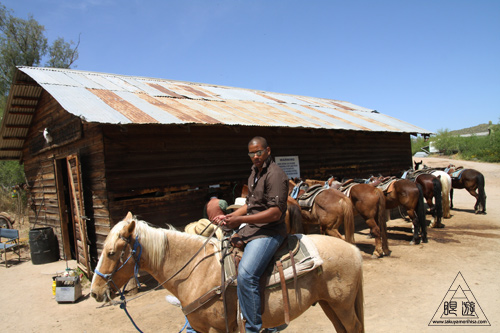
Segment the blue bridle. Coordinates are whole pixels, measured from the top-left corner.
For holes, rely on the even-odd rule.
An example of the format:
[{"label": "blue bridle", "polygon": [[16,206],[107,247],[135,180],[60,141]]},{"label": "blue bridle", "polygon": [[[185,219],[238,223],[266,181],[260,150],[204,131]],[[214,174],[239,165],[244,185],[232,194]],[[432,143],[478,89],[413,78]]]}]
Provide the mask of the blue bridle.
[{"label": "blue bridle", "polygon": [[[118,267],[118,264],[112,272],[107,274],[104,274],[98,271],[97,267],[94,272],[99,276],[105,279],[109,286],[109,282],[113,283],[115,289],[120,290],[115,283],[112,278],[113,275],[127,264],[129,260],[133,257],[135,261],[134,270],[134,277],[136,280],[138,287],[140,287],[140,284],[138,280],[139,265],[140,259],[142,252],[142,247],[138,240],[140,236],[137,235],[129,257],[123,262],[121,266]],[[126,242],[130,247],[130,239],[120,236],[120,238]],[[121,256],[123,256],[125,250],[125,246],[122,250]],[[138,248],[139,250],[138,255],[137,252]],[[126,286],[125,283],[124,290]]]},{"label": "blue bridle", "polygon": [[[139,241],[139,237],[137,234],[134,244],[131,248],[131,252],[128,258],[118,267],[118,262],[115,268],[111,273],[106,274],[100,273],[96,267],[94,272],[99,276],[106,280],[106,284],[109,286],[111,282],[114,287],[120,294],[120,299],[122,302],[120,306],[125,312],[134,326],[137,330],[142,333],[128,312],[126,306],[126,299],[124,293],[128,282],[123,286],[123,290],[120,289],[112,279],[114,273],[115,273],[125,266],[129,260],[133,257],[135,261],[134,270],[134,277],[136,281],[138,288],[140,288],[140,284],[138,279],[139,267],[140,258],[142,253],[142,247]],[[120,235],[120,238],[125,241],[130,248],[130,239],[124,237]],[[126,247],[124,247],[120,256],[120,259],[123,255]]]}]

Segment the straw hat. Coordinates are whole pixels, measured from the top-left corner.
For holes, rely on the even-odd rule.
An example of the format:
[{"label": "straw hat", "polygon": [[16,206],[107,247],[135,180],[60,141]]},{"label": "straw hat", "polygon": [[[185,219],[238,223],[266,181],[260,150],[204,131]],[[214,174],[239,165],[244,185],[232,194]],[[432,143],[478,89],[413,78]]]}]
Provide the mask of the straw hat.
[{"label": "straw hat", "polygon": [[234,204],[227,207],[227,209],[237,209],[245,205],[246,203],[246,198],[242,197],[239,197],[235,199],[235,203]]},{"label": "straw hat", "polygon": [[[214,225],[207,219],[203,218],[199,220],[191,223],[186,226],[185,225],[184,231],[187,233],[201,235],[207,237],[211,235],[213,231],[216,226]],[[219,228],[216,232],[215,236],[219,239],[221,239],[223,235],[222,231]]]}]

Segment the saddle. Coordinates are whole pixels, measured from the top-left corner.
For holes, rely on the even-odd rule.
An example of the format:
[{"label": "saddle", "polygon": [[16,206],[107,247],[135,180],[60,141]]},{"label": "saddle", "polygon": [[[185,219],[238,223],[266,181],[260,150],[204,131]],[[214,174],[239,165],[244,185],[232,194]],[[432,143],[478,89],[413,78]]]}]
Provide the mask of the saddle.
[{"label": "saddle", "polygon": [[[292,277],[295,278],[299,273],[295,264],[311,257],[306,246],[300,242],[298,235],[288,235],[276,252],[270,262],[265,272],[262,277],[265,281],[265,287],[271,287],[280,282],[279,277],[279,268],[276,263],[280,262],[284,270],[291,267],[294,272]],[[236,279],[239,262],[244,252],[244,248],[239,247],[240,242],[238,239],[224,259],[224,268],[227,280],[232,279],[233,281],[231,284],[235,286],[237,285]],[[234,239],[239,237],[231,237]]]},{"label": "saddle", "polygon": [[362,182],[356,179],[347,179],[341,183],[341,186],[337,189],[342,192],[347,196],[349,196],[351,188],[355,185],[362,183]]},{"label": "saddle", "polygon": [[303,193],[300,197],[296,198],[299,205],[303,210],[304,208],[308,209],[312,208],[315,199],[318,194],[325,190],[324,186],[317,184],[319,185],[314,185],[308,188],[305,193]]},{"label": "saddle", "polygon": [[[305,235],[297,234],[299,235],[289,235],[284,241],[271,260],[260,281],[261,297],[264,297],[264,289],[274,287],[279,284],[281,284],[283,299],[285,322],[288,324],[290,320],[288,294],[286,282],[293,279],[295,291],[298,277],[316,269],[322,265],[323,261],[320,257],[315,244]],[[236,235],[231,241],[232,244],[228,251],[221,251],[226,254],[221,259],[222,267],[224,271],[224,283],[217,287],[213,288],[193,302],[182,308],[184,314],[187,315],[195,311],[213,298],[224,294],[226,287],[237,287],[237,268],[245,247],[239,248],[235,245],[239,246],[238,242],[244,243]],[[261,298],[261,308],[264,312],[264,303]],[[223,247],[224,241],[220,243]]]},{"label": "saddle", "polygon": [[[302,275],[313,270],[323,263],[318,254],[313,257],[309,251],[315,252],[315,245],[311,242],[303,235],[288,235],[274,255],[260,280],[261,310],[264,313],[264,301],[265,289],[281,285],[283,301],[285,321],[286,325],[290,323],[288,292],[286,282],[293,279],[294,283],[294,290],[297,290],[297,278]],[[224,259],[224,269],[226,276],[226,280],[232,281],[231,286],[237,286],[238,265],[244,250],[233,246],[232,250]]]}]

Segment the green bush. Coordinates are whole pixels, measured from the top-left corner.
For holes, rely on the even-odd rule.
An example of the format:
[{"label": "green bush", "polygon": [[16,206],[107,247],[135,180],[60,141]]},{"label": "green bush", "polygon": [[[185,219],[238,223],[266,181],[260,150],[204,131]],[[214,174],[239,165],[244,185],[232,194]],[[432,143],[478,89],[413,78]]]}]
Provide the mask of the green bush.
[{"label": "green bush", "polygon": [[421,137],[412,138],[411,146],[412,150],[412,155],[420,151],[422,151],[421,149],[429,145],[429,142],[424,140],[424,138],[420,136]]},{"label": "green bush", "polygon": [[25,183],[25,177],[23,167],[16,161],[0,161],[0,211],[13,212],[11,213],[22,214],[25,209],[27,200],[25,191],[22,187],[22,184]]},{"label": "green bush", "polygon": [[[446,130],[439,130],[436,136],[431,137],[430,141],[434,142],[435,149],[438,149],[441,154],[448,156],[457,154],[460,159],[469,160],[474,160],[488,162],[500,162],[500,124],[490,126],[490,135],[486,136],[477,136],[473,135],[469,137],[462,137],[452,134]],[[421,138],[412,139],[412,153],[414,154],[428,144]]]}]

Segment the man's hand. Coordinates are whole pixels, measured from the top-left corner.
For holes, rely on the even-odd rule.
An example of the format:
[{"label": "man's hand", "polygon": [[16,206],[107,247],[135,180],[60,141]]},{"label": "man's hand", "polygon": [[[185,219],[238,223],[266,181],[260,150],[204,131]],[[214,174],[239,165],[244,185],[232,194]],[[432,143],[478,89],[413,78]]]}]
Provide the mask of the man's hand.
[{"label": "man's hand", "polygon": [[214,218],[211,222],[214,224],[219,225],[224,225],[223,223],[226,218],[226,215],[219,215],[215,217]]},{"label": "man's hand", "polygon": [[227,228],[236,229],[243,223],[244,218],[242,216],[232,215],[234,214],[229,214],[228,216],[227,214],[223,222],[223,225],[229,227]]}]

